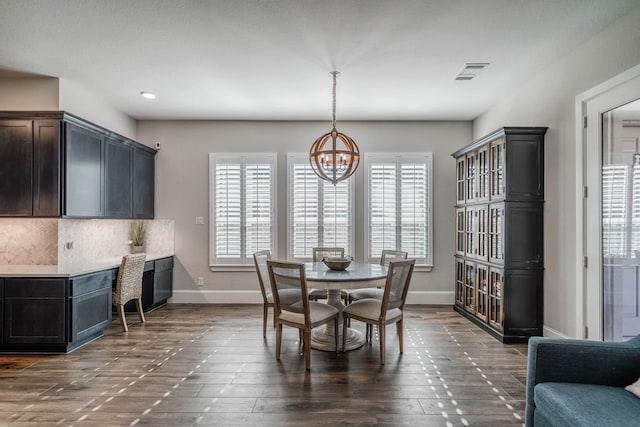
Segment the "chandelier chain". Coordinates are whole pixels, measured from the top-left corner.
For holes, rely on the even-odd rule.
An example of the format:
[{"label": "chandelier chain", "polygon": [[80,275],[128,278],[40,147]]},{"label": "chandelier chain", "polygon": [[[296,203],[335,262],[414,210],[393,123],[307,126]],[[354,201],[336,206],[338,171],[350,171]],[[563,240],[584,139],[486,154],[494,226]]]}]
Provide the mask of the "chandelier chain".
[{"label": "chandelier chain", "polygon": [[336,80],[338,74],[340,74],[336,71],[331,72],[333,79],[332,100],[333,98],[332,106],[332,110],[333,114],[332,123],[334,130],[336,127]]}]

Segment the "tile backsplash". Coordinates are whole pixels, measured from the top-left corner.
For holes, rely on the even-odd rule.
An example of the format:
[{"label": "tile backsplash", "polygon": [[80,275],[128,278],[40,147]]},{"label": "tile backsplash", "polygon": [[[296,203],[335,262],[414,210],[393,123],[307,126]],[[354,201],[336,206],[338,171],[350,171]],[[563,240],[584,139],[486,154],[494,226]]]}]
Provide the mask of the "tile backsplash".
[{"label": "tile backsplash", "polygon": [[58,219],[27,218],[23,219],[9,218],[1,218],[0,223],[0,265],[56,265],[58,261]]},{"label": "tile backsplash", "polygon": [[[0,219],[0,265],[70,265],[80,263],[93,263],[97,261],[118,257],[130,252],[129,235],[130,220],[72,219]],[[172,220],[144,220],[147,229],[146,252],[152,254],[174,254],[174,229]]]},{"label": "tile backsplash", "polygon": [[[123,256],[131,251],[129,232],[132,220],[89,220],[61,219],[59,225],[58,261],[62,265],[86,262],[91,263],[101,260]],[[173,254],[173,220],[144,220],[147,231],[145,247],[147,253],[162,254]]]}]

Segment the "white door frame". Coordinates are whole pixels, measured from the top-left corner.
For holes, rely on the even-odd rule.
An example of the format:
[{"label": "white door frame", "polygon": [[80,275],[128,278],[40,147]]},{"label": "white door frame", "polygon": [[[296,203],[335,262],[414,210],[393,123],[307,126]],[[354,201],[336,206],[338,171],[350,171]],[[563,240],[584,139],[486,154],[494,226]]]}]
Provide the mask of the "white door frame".
[{"label": "white door frame", "polygon": [[[578,336],[595,340],[603,340],[603,309],[602,305],[601,230],[601,141],[602,130],[601,114],[619,106],[640,98],[640,64],[577,96],[575,105],[576,111],[576,267],[576,330]],[[585,256],[589,266],[585,268]]]}]

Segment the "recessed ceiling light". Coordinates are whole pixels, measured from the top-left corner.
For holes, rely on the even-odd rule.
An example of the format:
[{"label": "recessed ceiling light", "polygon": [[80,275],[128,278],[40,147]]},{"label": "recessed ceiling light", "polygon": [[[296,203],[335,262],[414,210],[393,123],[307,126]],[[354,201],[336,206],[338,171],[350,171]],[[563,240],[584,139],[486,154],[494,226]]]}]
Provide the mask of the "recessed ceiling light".
[{"label": "recessed ceiling light", "polygon": [[156,96],[154,93],[146,91],[141,91],[140,93],[142,97],[146,98],[151,100],[156,98]]},{"label": "recessed ceiling light", "polygon": [[455,80],[472,80],[490,64],[488,63],[466,63],[465,66],[455,78]]}]

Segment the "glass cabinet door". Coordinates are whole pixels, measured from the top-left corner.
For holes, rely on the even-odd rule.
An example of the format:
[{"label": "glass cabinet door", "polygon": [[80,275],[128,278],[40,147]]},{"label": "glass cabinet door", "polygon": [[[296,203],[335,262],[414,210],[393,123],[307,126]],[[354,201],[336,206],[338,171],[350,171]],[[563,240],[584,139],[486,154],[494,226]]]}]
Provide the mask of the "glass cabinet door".
[{"label": "glass cabinet door", "polygon": [[455,303],[459,306],[464,307],[465,274],[464,260],[456,258],[455,263]]},{"label": "glass cabinet door", "polygon": [[465,255],[465,241],[466,237],[465,232],[465,208],[457,208],[456,211],[456,235],[455,250],[456,254],[461,255]]},{"label": "glass cabinet door", "polygon": [[488,303],[488,280],[489,270],[487,266],[482,265],[478,264],[476,267],[477,271],[477,277],[476,281],[477,287],[476,302],[477,306],[476,311],[476,316],[481,319],[487,321]]},{"label": "glass cabinet door", "polygon": [[467,208],[465,212],[466,219],[465,222],[465,250],[466,256],[475,258],[477,254],[477,239],[476,235],[477,225],[476,226],[477,218],[477,212],[475,208]]},{"label": "glass cabinet door", "polygon": [[501,138],[491,143],[490,148],[490,187],[491,199],[497,199],[502,198],[504,194],[504,173],[505,149],[504,138]]},{"label": "glass cabinet door", "polygon": [[457,185],[456,196],[456,200],[457,204],[462,204],[465,202],[466,180],[466,158],[463,156],[456,160],[456,179]]},{"label": "glass cabinet door", "polygon": [[472,201],[476,199],[476,157],[475,153],[471,153],[466,156],[466,198],[467,202]]},{"label": "glass cabinet door", "polygon": [[477,232],[476,234],[477,238],[477,242],[476,246],[477,254],[476,255],[478,259],[486,261],[488,260],[488,252],[489,230],[489,211],[487,206],[476,208],[477,226]]},{"label": "glass cabinet door", "polygon": [[488,323],[493,327],[501,331],[503,330],[503,271],[501,270],[491,268],[489,272],[489,291],[488,295],[489,303],[489,314]]},{"label": "glass cabinet door", "polygon": [[476,307],[475,296],[476,298],[476,289],[475,285],[476,281],[476,268],[475,264],[466,262],[465,265],[465,271],[464,294],[464,308],[471,313],[475,313]]},{"label": "glass cabinet door", "polygon": [[498,263],[502,264],[504,260],[504,241],[503,237],[504,219],[504,205],[500,203],[498,204],[493,204],[489,205],[489,261],[493,263]]},{"label": "glass cabinet door", "polygon": [[489,154],[488,147],[486,147],[478,150],[477,159],[477,200],[489,200]]}]

